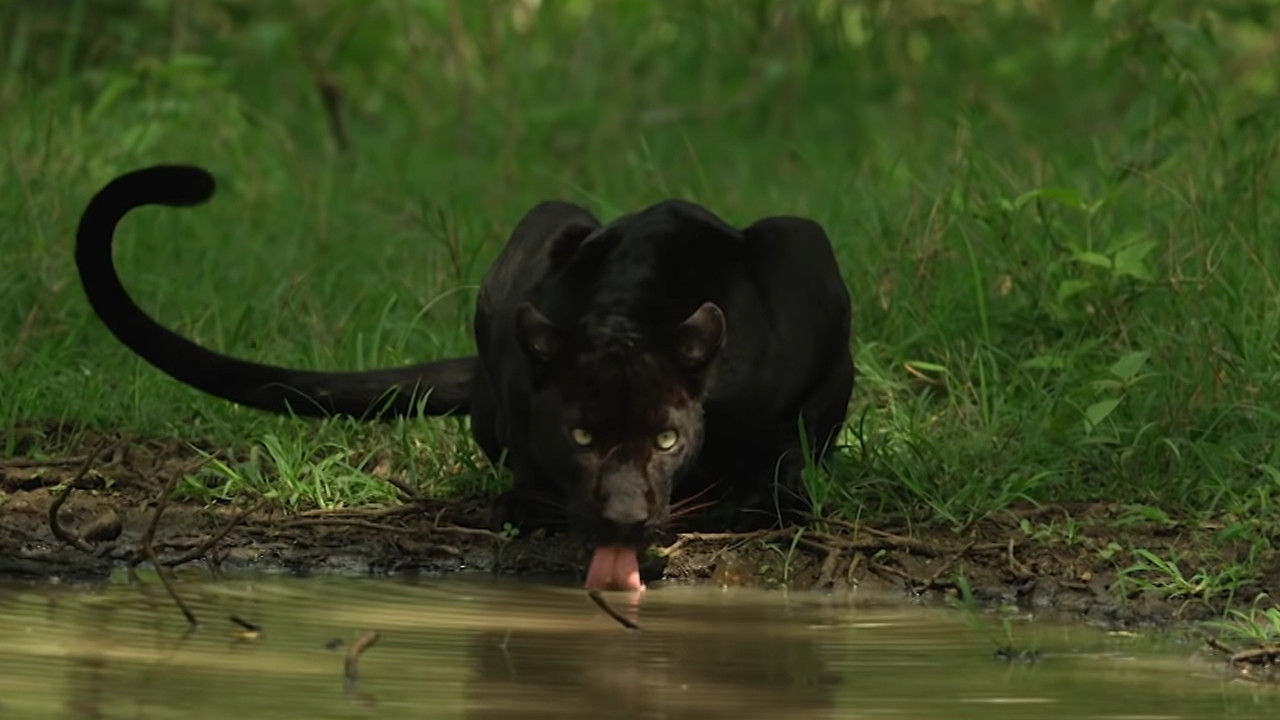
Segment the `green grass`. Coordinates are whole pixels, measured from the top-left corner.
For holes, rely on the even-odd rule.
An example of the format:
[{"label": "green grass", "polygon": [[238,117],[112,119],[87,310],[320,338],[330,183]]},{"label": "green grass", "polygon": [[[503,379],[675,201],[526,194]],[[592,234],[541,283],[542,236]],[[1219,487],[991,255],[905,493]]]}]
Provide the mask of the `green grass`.
[{"label": "green grass", "polygon": [[[1157,508],[1174,518],[1228,518],[1257,540],[1280,518],[1280,243],[1276,242],[1277,63],[1267,52],[1273,3],[1103,3],[829,2],[764,4],[720,1],[658,4],[547,1],[524,32],[529,4],[419,2],[319,3],[305,16],[288,2],[268,10],[227,2],[173,17],[152,7],[125,19],[94,3],[6,4],[0,14],[9,49],[0,100],[6,163],[0,173],[0,266],[8,271],[0,292],[0,429],[53,418],[148,435],[206,439],[245,451],[242,465],[208,468],[192,495],[271,490],[285,503],[345,504],[391,498],[377,468],[406,476],[430,493],[490,492],[499,485],[458,421],[416,420],[385,427],[289,420],[236,408],[173,382],[125,351],[90,313],[71,262],[74,223],[92,191],[118,173],[153,162],[198,162],[219,175],[222,193],[198,210],[143,209],[123,223],[117,258],[130,292],[164,323],[207,345],[248,359],[309,368],[365,368],[471,352],[469,320],[478,281],[523,211],[548,196],[581,201],[605,218],[672,195],[700,201],[736,224],[777,212],[810,215],[828,228],[854,298],[858,383],[842,448],[825,471],[807,470],[806,485],[823,511],[849,518],[901,517],[960,528],[1020,501],[1108,500]],[[306,63],[310,53],[342,89],[353,149],[336,153]]]}]

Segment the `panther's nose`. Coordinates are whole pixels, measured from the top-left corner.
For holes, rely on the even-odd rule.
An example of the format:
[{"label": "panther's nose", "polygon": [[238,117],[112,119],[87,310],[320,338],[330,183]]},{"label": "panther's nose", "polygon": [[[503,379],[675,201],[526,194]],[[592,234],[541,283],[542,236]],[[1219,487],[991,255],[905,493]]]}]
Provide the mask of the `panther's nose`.
[{"label": "panther's nose", "polygon": [[648,503],[640,493],[612,493],[605,501],[601,514],[604,519],[616,526],[621,530],[633,529],[643,525],[648,519],[649,515]]}]

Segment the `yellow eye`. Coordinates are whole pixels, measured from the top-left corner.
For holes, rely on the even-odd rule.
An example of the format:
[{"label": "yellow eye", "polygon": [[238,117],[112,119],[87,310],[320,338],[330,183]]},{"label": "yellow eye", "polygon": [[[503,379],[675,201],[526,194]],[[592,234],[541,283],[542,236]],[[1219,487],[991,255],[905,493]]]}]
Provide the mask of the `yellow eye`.
[{"label": "yellow eye", "polygon": [[586,430],[579,428],[573,428],[570,432],[571,440],[577,445],[583,447],[589,446],[593,440],[592,434]]},{"label": "yellow eye", "polygon": [[666,430],[655,436],[655,445],[661,450],[670,450],[677,444],[679,437],[677,432],[673,430]]}]

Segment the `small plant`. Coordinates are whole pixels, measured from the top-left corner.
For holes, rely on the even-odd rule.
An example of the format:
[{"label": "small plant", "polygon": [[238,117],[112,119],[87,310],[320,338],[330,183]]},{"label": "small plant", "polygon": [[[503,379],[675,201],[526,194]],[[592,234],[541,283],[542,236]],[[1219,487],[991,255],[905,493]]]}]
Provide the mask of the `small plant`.
[{"label": "small plant", "polygon": [[1229,641],[1248,642],[1261,645],[1280,643],[1280,608],[1274,606],[1266,608],[1253,607],[1245,610],[1231,608],[1226,611],[1222,619],[1205,621],[1202,625],[1207,630],[1215,631]]},{"label": "small plant", "polygon": [[1136,548],[1132,551],[1138,559],[1136,563],[1120,570],[1117,584],[1127,584],[1142,589],[1150,589],[1171,600],[1183,600],[1184,604],[1192,602],[1207,602],[1225,597],[1229,601],[1243,587],[1255,581],[1243,564],[1229,564],[1217,572],[1199,571],[1189,576],[1185,575],[1175,560],[1163,558],[1146,549]]}]

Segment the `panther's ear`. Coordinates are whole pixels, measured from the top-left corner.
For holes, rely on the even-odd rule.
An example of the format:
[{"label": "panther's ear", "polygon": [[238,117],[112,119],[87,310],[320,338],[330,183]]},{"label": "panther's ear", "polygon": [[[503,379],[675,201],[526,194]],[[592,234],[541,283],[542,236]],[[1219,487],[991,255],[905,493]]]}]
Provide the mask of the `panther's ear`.
[{"label": "panther's ear", "polygon": [[676,328],[674,348],[677,360],[685,367],[691,370],[702,370],[712,361],[724,344],[726,335],[725,330],[726,320],[722,311],[714,302],[705,302]]},{"label": "panther's ear", "polygon": [[559,355],[563,343],[561,331],[545,316],[530,303],[526,302],[517,307],[515,319],[517,338],[524,349],[534,360],[544,363],[549,362]]},{"label": "panther's ear", "polygon": [[594,224],[581,220],[576,220],[566,224],[558,229],[551,243],[548,253],[548,257],[552,268],[559,268],[564,266],[573,256],[585,240],[600,227],[598,223]]}]

